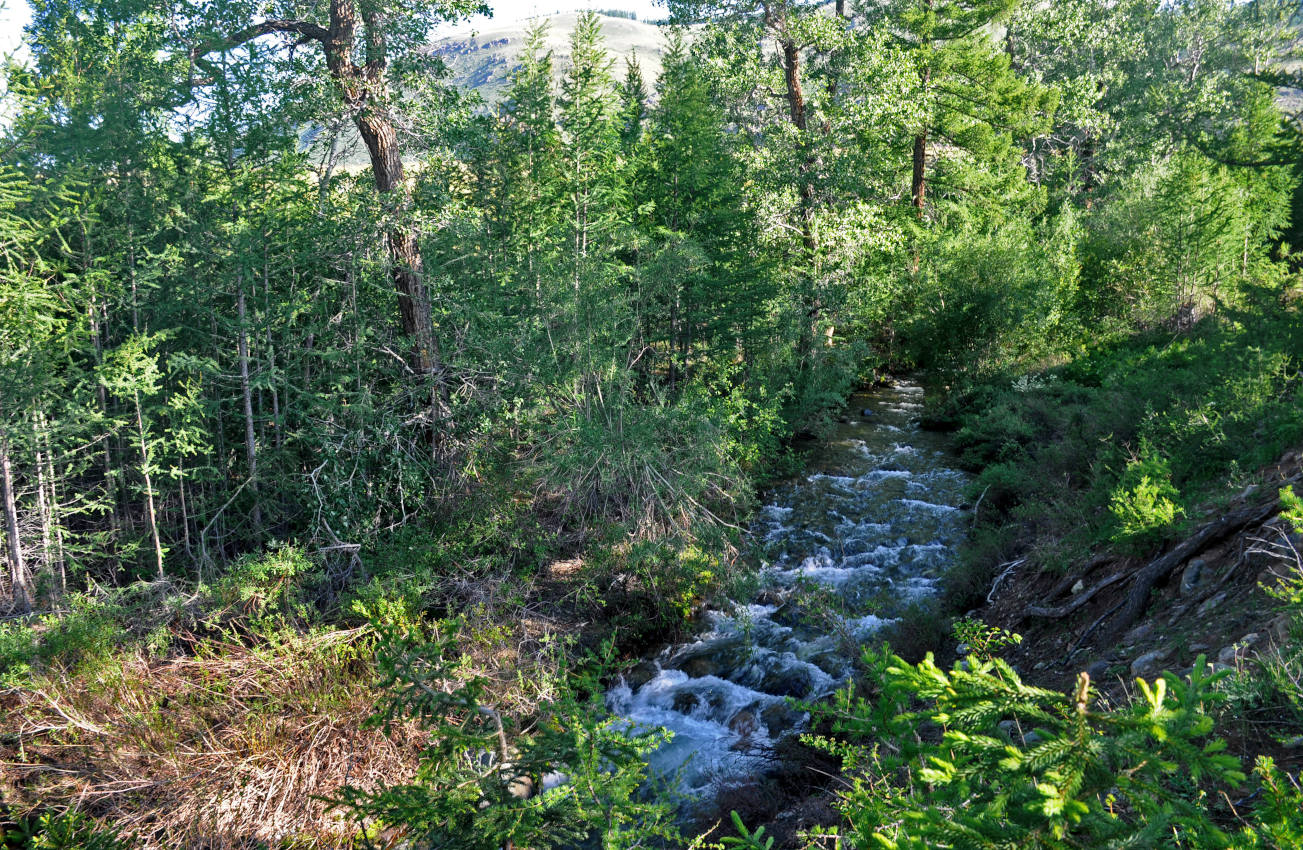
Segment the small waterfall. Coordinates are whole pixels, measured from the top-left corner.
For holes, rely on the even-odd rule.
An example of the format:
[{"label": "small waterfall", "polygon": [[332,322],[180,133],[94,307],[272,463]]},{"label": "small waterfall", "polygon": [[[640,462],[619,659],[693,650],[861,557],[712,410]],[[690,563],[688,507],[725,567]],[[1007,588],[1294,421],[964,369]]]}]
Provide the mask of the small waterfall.
[{"label": "small waterfall", "polygon": [[[763,771],[775,741],[782,735],[800,731],[808,718],[788,698],[813,699],[832,693],[847,677],[858,645],[869,640],[912,601],[930,594],[967,528],[962,503],[965,476],[948,466],[942,438],[919,429],[914,420],[922,408],[922,388],[908,382],[853,397],[852,415],[816,453],[804,477],[774,489],[751,527],[769,555],[762,567],[762,591],[757,599],[706,614],[707,628],[690,643],[673,646],[633,670],[606,695],[610,711],[638,725],[667,727],[675,737],[652,756],[650,765],[659,775],[677,776],[680,788],[689,795],[705,795],[717,784]],[[814,615],[803,599],[820,596],[832,600]]]}]

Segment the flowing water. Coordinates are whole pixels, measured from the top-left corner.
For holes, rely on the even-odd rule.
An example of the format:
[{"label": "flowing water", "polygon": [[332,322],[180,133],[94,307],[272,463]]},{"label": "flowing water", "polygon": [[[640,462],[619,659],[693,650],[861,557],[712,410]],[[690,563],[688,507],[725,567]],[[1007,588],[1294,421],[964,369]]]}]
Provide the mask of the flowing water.
[{"label": "flowing water", "polygon": [[832,693],[845,679],[858,649],[912,601],[930,594],[968,526],[963,505],[964,476],[948,466],[942,437],[919,429],[914,421],[922,407],[922,387],[905,383],[852,397],[850,422],[842,423],[811,459],[804,476],[772,490],[751,528],[766,550],[758,596],[727,611],[707,611],[704,631],[689,643],[673,646],[631,671],[606,697],[612,711],[636,724],[669,728],[675,737],[652,756],[650,765],[659,775],[676,776],[679,787],[690,795],[704,795],[719,783],[756,775],[772,762],[772,746],[782,735],[799,731],[808,718],[788,698],[813,699]]}]

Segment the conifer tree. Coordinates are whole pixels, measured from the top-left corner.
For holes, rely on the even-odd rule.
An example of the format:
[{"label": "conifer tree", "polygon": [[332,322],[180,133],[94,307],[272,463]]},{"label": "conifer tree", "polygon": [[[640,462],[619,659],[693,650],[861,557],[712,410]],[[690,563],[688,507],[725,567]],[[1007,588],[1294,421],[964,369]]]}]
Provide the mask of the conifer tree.
[{"label": "conifer tree", "polygon": [[612,290],[607,281],[613,238],[622,217],[616,92],[611,75],[612,61],[605,48],[598,14],[586,11],[580,15],[569,46],[571,64],[562,80],[558,122],[562,138],[565,190],[568,197],[567,217],[570,234],[570,270],[576,341],[585,340],[589,356],[600,325],[620,312],[601,300]]},{"label": "conifer tree", "polygon": [[671,380],[690,372],[696,346],[719,351],[737,344],[751,328],[754,309],[745,277],[749,269],[742,242],[752,222],[739,191],[740,171],[727,139],[723,112],[714,101],[697,59],[692,55],[680,30],[671,34],[657,86],[659,100],[651,112],[644,197],[652,203],[649,224],[658,242],[656,259],[644,274],[649,289],[659,292],[658,307],[646,306],[642,309],[662,330],[652,332],[652,338],[665,344],[671,356]]},{"label": "conifer tree", "polygon": [[514,251],[522,255],[522,285],[532,296],[536,308],[542,308],[544,277],[549,274],[561,248],[559,234],[564,227],[561,139],[557,126],[552,53],[544,49],[548,26],[546,21],[540,20],[529,25],[518,69],[513,74],[511,87],[501,107],[498,160],[501,198],[498,220],[499,230],[510,242]]},{"label": "conifer tree", "polygon": [[570,195],[574,244],[575,284],[578,288],[581,262],[587,258],[602,229],[610,227],[609,215],[616,192],[614,161],[618,149],[614,91],[611,70],[613,63],[604,46],[599,16],[592,11],[580,15],[569,46],[571,64],[563,79],[559,111],[559,123],[563,138],[567,182]]},{"label": "conifer tree", "polygon": [[1018,142],[1047,128],[1047,117],[1055,104],[1050,92],[1017,74],[996,41],[996,29],[1020,0],[891,0],[867,11],[870,22],[882,22],[912,59],[918,78],[917,97],[919,108],[912,128],[910,198],[918,216],[923,217],[928,193],[930,162],[938,147],[963,150],[998,169],[1017,163],[1022,153]]},{"label": "conifer tree", "polygon": [[647,112],[648,93],[644,81],[640,64],[635,53],[626,61],[626,74],[620,90],[620,110],[619,114],[620,126],[621,149],[626,159],[630,157],[642,138]]}]

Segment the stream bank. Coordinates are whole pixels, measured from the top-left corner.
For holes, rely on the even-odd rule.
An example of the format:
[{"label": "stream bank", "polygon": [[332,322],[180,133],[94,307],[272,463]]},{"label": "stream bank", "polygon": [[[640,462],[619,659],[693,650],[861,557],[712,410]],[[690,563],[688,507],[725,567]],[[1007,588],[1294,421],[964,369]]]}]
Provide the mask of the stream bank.
[{"label": "stream bank", "polygon": [[759,591],[752,597],[702,615],[702,629],[692,640],[668,647],[632,668],[607,695],[609,709],[638,726],[669,728],[674,739],[651,756],[652,771],[673,783],[691,801],[707,802],[728,789],[753,782],[779,767],[782,745],[805,728],[809,717],[797,704],[831,695],[850,675],[860,649],[901,616],[910,604],[932,596],[966,534],[965,475],[955,468],[943,436],[920,429],[916,420],[923,409],[923,388],[904,381],[851,396],[848,414],[810,456],[803,474],[770,489],[750,528],[761,554]]}]

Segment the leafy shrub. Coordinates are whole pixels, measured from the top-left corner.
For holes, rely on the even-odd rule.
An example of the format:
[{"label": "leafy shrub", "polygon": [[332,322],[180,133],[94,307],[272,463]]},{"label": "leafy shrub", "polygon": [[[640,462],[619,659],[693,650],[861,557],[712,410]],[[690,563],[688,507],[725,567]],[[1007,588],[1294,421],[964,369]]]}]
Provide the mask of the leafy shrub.
[{"label": "leafy shrub", "polygon": [[214,594],[219,603],[257,618],[270,617],[276,615],[306,619],[309,613],[301,595],[305,580],[314,568],[314,564],[301,548],[286,544],[267,552],[247,555],[237,560],[214,586]]},{"label": "leafy shrub", "polygon": [[986,491],[977,519],[978,529],[1002,525],[1018,533],[1034,564],[1063,567],[1100,542],[1119,542],[1131,548],[1150,547],[1169,525],[1180,520],[1182,506],[1199,504],[1224,487],[1244,487],[1243,473],[1269,463],[1303,438],[1303,399],[1300,395],[1303,343],[1303,314],[1294,306],[1252,314],[1232,312],[1204,321],[1180,337],[1154,331],[1099,339],[1069,363],[1020,384],[1003,378],[955,394],[949,405],[960,425],[955,439],[963,464],[977,472],[973,495]]},{"label": "leafy shrub", "polygon": [[85,594],[72,594],[65,598],[67,610],[42,616],[34,620],[0,623],[0,686],[27,685],[33,673],[54,667],[70,670],[92,666],[106,661],[126,635],[126,631],[119,621],[115,606]]},{"label": "leafy shrub", "polygon": [[[610,848],[643,846],[653,840],[668,842],[678,839],[669,802],[644,799],[639,790],[646,779],[645,755],[665,741],[668,732],[629,730],[621,720],[604,716],[598,696],[583,700],[574,691],[541,706],[528,733],[484,703],[484,682],[457,676],[458,650],[449,635],[459,630],[457,623],[446,623],[431,636],[379,627],[378,659],[385,696],[366,725],[391,730],[395,724],[413,722],[430,733],[417,774],[410,783],[368,791],[348,786],[336,801],[371,837],[386,829],[413,848],[458,848],[462,850],[493,850],[505,846],[540,848],[576,846],[593,839]],[[600,695],[596,680],[589,678],[582,690]]]},{"label": "leafy shrub", "polygon": [[1166,461],[1153,455],[1130,461],[1110,500],[1110,510],[1115,522],[1114,540],[1140,545],[1151,543],[1174,523],[1178,516],[1184,516],[1184,510],[1179,503],[1180,493],[1171,481],[1171,471]]},{"label": "leafy shrub", "polygon": [[967,655],[985,662],[995,657],[1005,648],[1019,644],[1022,640],[1021,635],[1010,632],[1002,628],[989,625],[974,618],[965,618],[955,623],[953,628],[954,636],[961,644],[967,647]]},{"label": "leafy shrub", "polygon": [[128,850],[133,846],[133,842],[96,823],[85,816],[75,812],[62,814],[45,813],[31,822],[10,829],[0,820],[0,847],[16,850]]},{"label": "leafy shrub", "polygon": [[1279,495],[1282,505],[1282,515],[1292,526],[1296,533],[1303,533],[1303,498],[1295,494],[1292,485],[1281,489]]},{"label": "leafy shrub", "polygon": [[725,558],[713,551],[714,547],[674,538],[631,540],[600,547],[593,554],[588,581],[596,586],[609,588],[601,603],[608,608],[613,628],[633,645],[677,632],[703,602],[726,593],[737,577]]},{"label": "leafy shrub", "polygon": [[852,688],[842,691],[827,714],[841,738],[809,737],[810,742],[843,758],[850,785],[840,796],[847,847],[932,848],[1208,847],[1225,845],[1229,839],[1214,819],[1210,788],[1243,782],[1237,759],[1225,753],[1225,742],[1211,737],[1214,722],[1206,709],[1222,697],[1212,686],[1223,674],[1205,674],[1206,662],[1200,658],[1188,683],[1169,673],[1152,684],[1139,680],[1142,699],[1113,710],[1096,704],[1087,674],[1080,674],[1075,691],[1066,694],[1026,685],[1009,665],[998,658],[966,660],[947,672],[929,658],[913,666],[886,650],[864,654],[879,692],[874,699],[857,698]]}]

